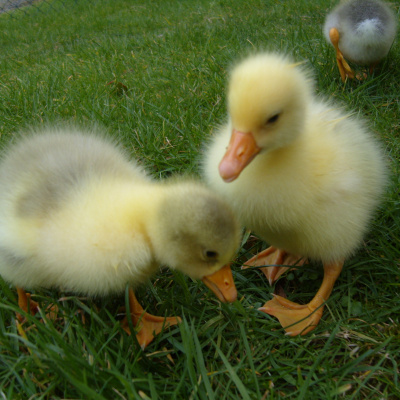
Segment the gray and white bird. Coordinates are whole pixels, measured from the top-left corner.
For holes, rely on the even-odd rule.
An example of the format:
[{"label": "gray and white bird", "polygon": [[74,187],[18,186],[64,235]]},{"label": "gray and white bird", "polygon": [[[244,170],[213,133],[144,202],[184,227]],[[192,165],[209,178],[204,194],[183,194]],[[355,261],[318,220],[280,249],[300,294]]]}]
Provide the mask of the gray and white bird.
[{"label": "gray and white bird", "polygon": [[395,13],[386,2],[379,0],[344,0],[327,15],[324,25],[323,31],[327,41],[333,45],[336,51],[337,62],[341,77],[343,81],[348,77],[352,79],[355,75],[345,59],[362,66],[370,66],[371,70],[388,54],[396,35],[397,29],[397,19]]}]

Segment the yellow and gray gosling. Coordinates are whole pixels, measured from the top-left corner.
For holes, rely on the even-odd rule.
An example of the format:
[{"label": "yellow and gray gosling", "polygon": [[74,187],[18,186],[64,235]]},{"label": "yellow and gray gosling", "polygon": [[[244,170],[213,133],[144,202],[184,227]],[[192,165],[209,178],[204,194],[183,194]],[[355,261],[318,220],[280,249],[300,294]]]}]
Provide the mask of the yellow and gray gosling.
[{"label": "yellow and gray gosling", "polygon": [[[233,302],[237,295],[229,264],[239,244],[239,229],[231,209],[221,198],[199,183],[189,179],[172,179],[162,182],[151,179],[134,161],[130,160],[124,150],[102,134],[71,128],[49,128],[39,132],[28,132],[5,150],[0,163],[0,276],[18,288],[20,306],[26,310],[28,301],[24,289],[53,288],[91,296],[100,296],[123,293],[127,284],[134,288],[155,273],[161,264],[181,271],[195,279],[202,279],[222,301]],[[145,313],[130,289],[130,308],[134,325],[140,320],[138,340],[145,347],[164,326],[179,323],[179,317],[163,318]]]}]

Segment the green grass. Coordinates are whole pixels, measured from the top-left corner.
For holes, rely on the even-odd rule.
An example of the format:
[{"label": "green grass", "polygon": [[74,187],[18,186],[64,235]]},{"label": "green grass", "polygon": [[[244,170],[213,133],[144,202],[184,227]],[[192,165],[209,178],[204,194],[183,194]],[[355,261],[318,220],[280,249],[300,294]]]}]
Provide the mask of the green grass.
[{"label": "green grass", "polygon": [[[127,336],[119,326],[124,298],[85,299],[53,291],[36,292],[43,309],[63,296],[56,321],[29,316],[30,327],[25,338],[18,334],[15,322],[16,290],[0,280],[0,398],[9,399],[239,399],[396,399],[400,397],[399,371],[400,333],[400,207],[399,203],[400,143],[399,115],[400,71],[400,40],[396,41],[388,57],[370,79],[342,84],[334,60],[334,53],[322,37],[321,28],[326,12],[335,2],[322,0],[308,1],[239,0],[235,1],[122,0],[114,1],[97,0],[92,4],[82,1],[67,8],[42,6],[41,12],[16,13],[16,18],[0,15],[0,119],[1,147],[10,141],[14,132],[26,126],[67,119],[83,124],[97,123],[122,140],[131,153],[156,177],[165,177],[173,173],[197,173],[202,146],[217,125],[225,120],[225,91],[227,72],[233,61],[256,49],[285,51],[298,60],[307,60],[315,75],[317,92],[344,103],[349,108],[365,114],[387,148],[392,178],[385,200],[360,251],[348,261],[327,304],[322,321],[312,333],[303,337],[286,337],[277,320],[257,311],[273,291],[259,271],[240,270],[240,264],[265,243],[253,240],[241,249],[233,267],[240,300],[231,305],[220,304],[202,284],[170,270],[163,270],[147,285],[137,290],[138,297],[152,313],[159,315],[181,315],[183,323],[163,333],[143,353],[132,337]],[[279,283],[293,301],[305,302],[311,299],[321,283],[323,269],[307,267],[280,279]]]}]

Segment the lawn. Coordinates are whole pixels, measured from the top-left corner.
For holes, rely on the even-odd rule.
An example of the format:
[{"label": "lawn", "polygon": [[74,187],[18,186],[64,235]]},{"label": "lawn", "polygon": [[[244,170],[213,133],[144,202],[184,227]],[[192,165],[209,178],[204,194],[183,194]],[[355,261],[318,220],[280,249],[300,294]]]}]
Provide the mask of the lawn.
[{"label": "lawn", "polygon": [[[203,145],[226,116],[225,90],[229,69],[234,61],[255,50],[270,50],[284,52],[307,64],[314,74],[317,92],[341,102],[345,108],[364,114],[387,150],[391,179],[384,201],[359,252],[347,261],[317,329],[303,337],[287,337],[276,319],[256,310],[271,297],[274,290],[258,270],[240,270],[242,263],[266,244],[249,235],[231,266],[240,296],[234,304],[221,304],[203,284],[174,271],[164,269],[137,291],[138,298],[149,312],[158,315],[180,315],[183,321],[180,325],[164,332],[144,351],[119,326],[126,297],[89,299],[55,291],[34,291],[44,310],[49,303],[59,302],[58,320],[48,320],[45,315],[29,317],[30,328],[22,334],[17,331],[15,316],[17,309],[16,290],[0,279],[0,399],[221,399],[398,399],[400,395],[399,371],[400,351],[400,179],[400,102],[400,40],[396,40],[389,56],[367,80],[342,83],[337,69],[333,50],[323,39],[321,28],[326,12],[337,2],[322,0],[235,0],[154,0],[70,1],[44,3],[40,9],[31,8],[0,16],[0,146],[7,144],[16,132],[28,126],[63,120],[85,125],[98,124],[122,141],[131,154],[155,177],[162,179],[176,173],[198,175]],[[280,279],[278,283],[292,300],[303,303],[311,299],[322,281],[321,266],[307,266]]]}]

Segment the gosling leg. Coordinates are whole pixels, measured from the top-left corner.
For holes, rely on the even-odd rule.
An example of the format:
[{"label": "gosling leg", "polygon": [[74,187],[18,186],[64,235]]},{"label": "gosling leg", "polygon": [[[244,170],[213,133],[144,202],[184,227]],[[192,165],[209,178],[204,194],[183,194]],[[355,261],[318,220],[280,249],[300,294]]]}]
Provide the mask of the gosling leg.
[{"label": "gosling leg", "polygon": [[[134,292],[130,287],[129,292],[129,303],[132,322],[133,325],[138,328],[136,335],[138,341],[143,350],[153,340],[156,335],[160,333],[163,329],[181,322],[181,318],[177,317],[163,317],[155,316],[145,312],[135,296]],[[129,334],[131,334],[126,316],[122,323],[123,329]]]},{"label": "gosling leg", "polygon": [[304,335],[310,332],[318,325],[323,313],[324,304],[331,294],[333,287],[343,268],[344,260],[334,263],[324,264],[324,278],[321,286],[314,298],[307,305],[302,305],[295,303],[275,294],[273,299],[265,303],[259,310],[271,315],[277,317],[282,326],[289,336]]},{"label": "gosling leg", "polygon": [[354,79],[355,75],[351,68],[344,58],[338,46],[340,36],[338,30],[335,28],[331,28],[329,35],[331,41],[336,51],[336,58],[339,71],[343,82],[345,81],[347,76],[350,79]]}]

